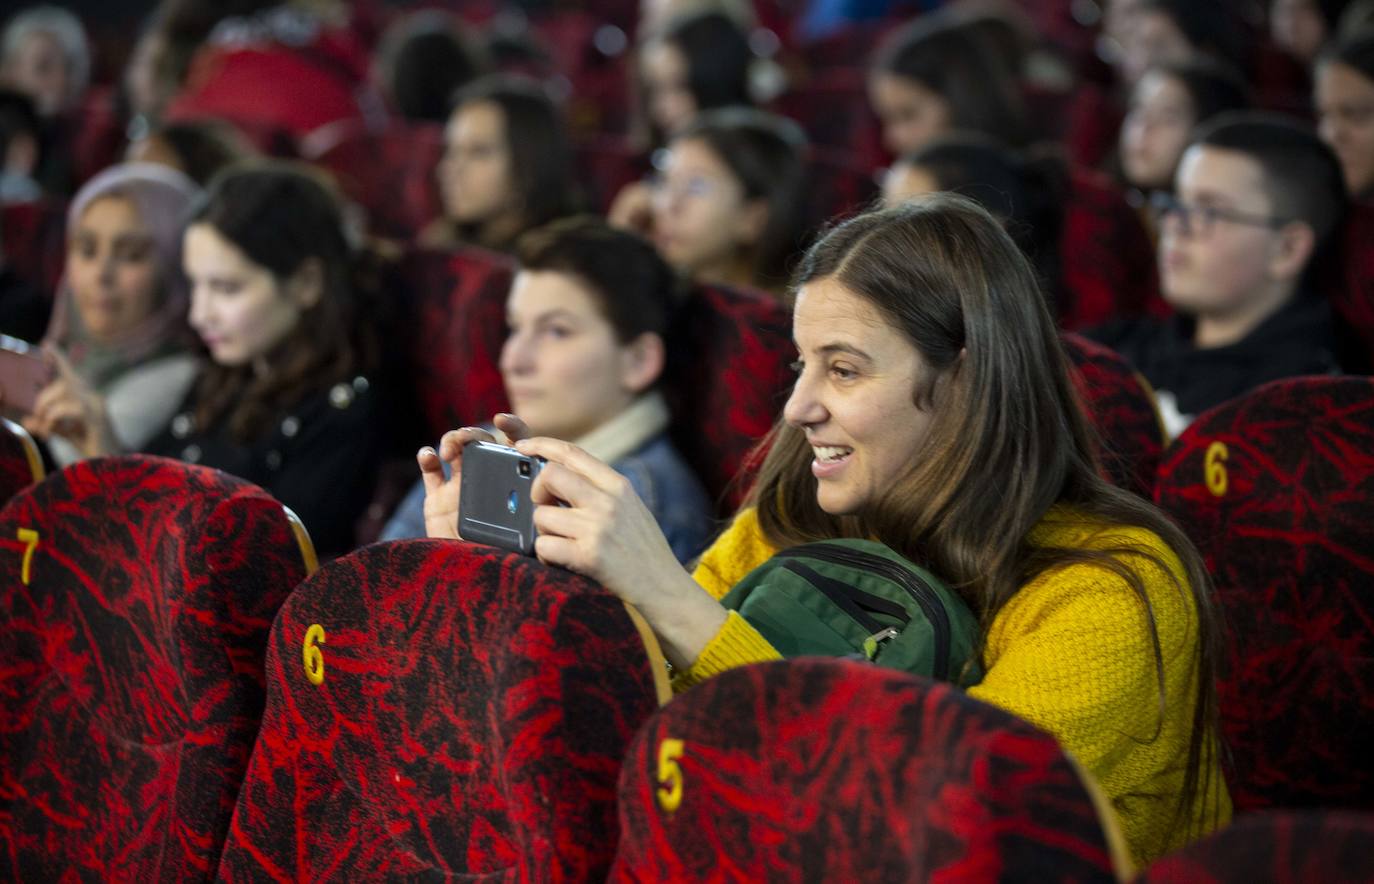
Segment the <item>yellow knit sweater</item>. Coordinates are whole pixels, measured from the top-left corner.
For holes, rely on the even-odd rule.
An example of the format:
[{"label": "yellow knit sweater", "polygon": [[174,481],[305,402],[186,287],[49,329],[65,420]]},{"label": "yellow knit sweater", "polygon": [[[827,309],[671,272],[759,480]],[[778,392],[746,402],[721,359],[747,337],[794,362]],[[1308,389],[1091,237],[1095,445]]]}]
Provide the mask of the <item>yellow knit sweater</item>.
[{"label": "yellow knit sweater", "polygon": [[[986,640],[984,680],[968,691],[971,696],[1004,709],[1048,731],[1094,777],[1111,800],[1133,860],[1142,865],[1184,844],[1188,837],[1169,828],[1182,786],[1196,691],[1196,609],[1190,595],[1147,558],[1127,558],[1144,581],[1155,616],[1164,666],[1165,698],[1162,722],[1157,670],[1145,611],[1134,592],[1118,575],[1094,565],[1072,565],[1041,575],[1022,587],[993,620]],[[1044,546],[1091,549],[1125,546],[1157,555],[1185,588],[1187,579],[1175,554],[1152,532],[1134,528],[1109,528],[1075,519],[1057,507],[1032,531],[1030,542]],[[716,599],[775,552],[764,538],[755,512],[747,509],[704,555],[693,576]],[[679,691],[732,667],[781,657],[740,615],[731,612],[724,626],[674,685]],[[1214,760],[1202,799],[1191,810],[1195,832],[1209,831],[1213,808],[1219,825],[1230,821],[1231,805],[1219,766]]]}]

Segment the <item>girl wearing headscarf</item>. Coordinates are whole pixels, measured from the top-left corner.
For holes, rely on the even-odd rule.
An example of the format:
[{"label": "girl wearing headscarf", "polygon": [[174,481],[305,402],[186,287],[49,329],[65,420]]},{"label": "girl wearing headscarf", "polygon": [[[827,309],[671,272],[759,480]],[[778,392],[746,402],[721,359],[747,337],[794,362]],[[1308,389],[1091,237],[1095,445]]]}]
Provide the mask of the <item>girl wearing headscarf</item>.
[{"label": "girl wearing headscarf", "polygon": [[[54,458],[61,466],[99,452],[137,450],[164,428],[196,376],[199,364],[187,324],[188,289],[180,268],[181,235],[186,212],[199,191],[192,181],[177,171],[153,164],[129,163],[111,167],[88,182],[76,196],[68,213],[66,268],[44,344],[55,373],[52,382],[38,395],[33,412],[24,422],[29,431],[46,440]],[[92,407],[104,415],[105,420],[85,420]]]}]

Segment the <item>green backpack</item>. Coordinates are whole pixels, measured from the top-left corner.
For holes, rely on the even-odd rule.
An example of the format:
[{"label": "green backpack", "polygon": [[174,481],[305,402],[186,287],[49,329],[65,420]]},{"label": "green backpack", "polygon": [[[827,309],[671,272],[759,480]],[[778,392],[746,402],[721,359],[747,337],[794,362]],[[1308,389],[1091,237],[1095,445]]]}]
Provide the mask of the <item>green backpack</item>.
[{"label": "green backpack", "polygon": [[861,656],[879,665],[969,687],[981,680],[978,622],[963,600],[935,576],[876,541],[846,539],[810,543],[783,550],[747,575],[723,597],[722,604],[743,616],[785,658],[800,656]]}]

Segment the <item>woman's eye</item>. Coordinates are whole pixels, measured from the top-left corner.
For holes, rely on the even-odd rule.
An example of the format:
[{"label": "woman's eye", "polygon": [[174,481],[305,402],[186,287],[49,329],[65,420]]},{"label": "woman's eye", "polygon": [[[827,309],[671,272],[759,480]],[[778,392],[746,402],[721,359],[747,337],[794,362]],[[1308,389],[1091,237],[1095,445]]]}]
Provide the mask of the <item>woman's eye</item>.
[{"label": "woman's eye", "polygon": [[857,372],[841,365],[833,365],[830,369],[831,374],[839,380],[848,380],[857,376]]},{"label": "woman's eye", "polygon": [[565,326],[554,325],[546,327],[545,332],[551,337],[555,339],[565,339],[573,335],[572,329]]}]

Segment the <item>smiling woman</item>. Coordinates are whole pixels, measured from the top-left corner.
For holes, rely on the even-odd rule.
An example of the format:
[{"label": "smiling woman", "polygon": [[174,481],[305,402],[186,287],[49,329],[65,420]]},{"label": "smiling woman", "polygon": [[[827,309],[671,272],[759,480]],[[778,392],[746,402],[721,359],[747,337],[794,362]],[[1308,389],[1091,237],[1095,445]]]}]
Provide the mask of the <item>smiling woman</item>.
[{"label": "smiling woman", "polygon": [[[690,574],[675,567],[666,543],[627,482],[586,451],[565,441],[534,437],[516,443],[524,454],[549,460],[532,487],[540,559],[590,576],[639,609],[659,636],[683,689],[730,668],[781,656],[748,620],[718,601],[752,570],[780,551],[818,540],[873,539],[947,581],[982,624],[982,681],[968,691],[1053,733],[1113,798],[1134,859],[1146,862],[1228,820],[1231,808],[1218,763],[1213,680],[1217,642],[1205,568],[1191,543],[1153,505],[1104,483],[1097,469],[1095,442],[1079,409],[1055,327],[1029,264],[995,219],[965,198],[942,194],[845,222],[825,235],[803,258],[795,278],[794,337],[800,354],[799,375],[745,508]],[[426,513],[442,528],[457,498],[442,477],[431,472]]]}]

